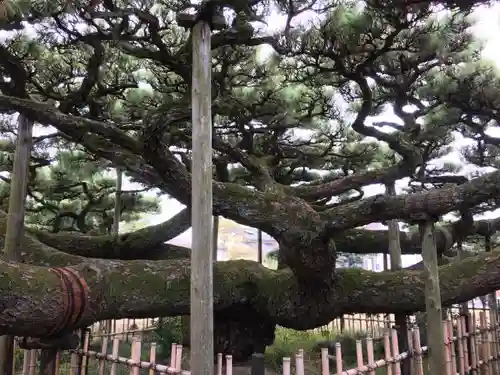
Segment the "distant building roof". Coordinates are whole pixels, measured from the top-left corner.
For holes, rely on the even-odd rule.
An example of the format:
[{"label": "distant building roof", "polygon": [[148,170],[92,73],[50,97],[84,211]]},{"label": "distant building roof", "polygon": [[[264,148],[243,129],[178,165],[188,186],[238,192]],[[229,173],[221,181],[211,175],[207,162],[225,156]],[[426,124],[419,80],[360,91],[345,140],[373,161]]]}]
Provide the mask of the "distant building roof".
[{"label": "distant building roof", "polygon": [[[258,239],[258,229],[240,225],[228,219],[221,218],[219,223],[218,244],[218,248],[217,259],[221,260],[230,258],[235,259],[257,259]],[[189,229],[167,243],[171,244],[191,248],[192,239],[191,238],[193,232]],[[278,248],[278,243],[270,236],[266,233],[262,231],[262,250],[264,256]]]}]

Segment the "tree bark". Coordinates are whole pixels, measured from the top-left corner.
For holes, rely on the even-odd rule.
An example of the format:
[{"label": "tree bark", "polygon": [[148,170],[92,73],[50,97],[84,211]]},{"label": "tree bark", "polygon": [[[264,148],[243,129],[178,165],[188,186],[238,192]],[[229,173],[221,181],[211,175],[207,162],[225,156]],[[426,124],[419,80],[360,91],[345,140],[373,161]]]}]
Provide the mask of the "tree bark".
[{"label": "tree bark", "polygon": [[[38,230],[28,229],[29,233],[48,246],[54,247],[71,254],[92,258],[115,259],[133,260],[134,259],[168,259],[172,253],[182,253],[189,257],[188,249],[174,245],[164,244],[164,242],[171,240],[191,227],[191,213],[190,209],[186,208],[173,217],[162,223],[144,228],[130,233],[119,234],[118,241],[114,235],[104,236],[96,236],[76,235],[72,233],[58,233],[56,234]],[[4,212],[0,211],[0,223],[5,216]]]},{"label": "tree bark", "polygon": [[[327,239],[338,235],[340,231],[374,222],[396,218],[412,220],[421,220],[430,216],[436,217],[465,206],[472,207],[500,194],[500,171],[496,171],[470,181],[461,185],[434,189],[428,192],[394,197],[378,196],[347,204],[319,213],[314,210],[306,201],[291,194],[286,194],[288,190],[278,184],[264,193],[235,184],[219,182],[213,182],[214,196],[214,215],[222,215],[239,223],[263,230],[279,241],[300,242],[305,246],[315,238]],[[156,128],[147,129],[147,136],[141,140],[133,138],[110,124],[66,114],[46,104],[4,95],[0,95],[0,107],[17,110],[43,124],[52,125],[96,155],[106,158],[127,170],[130,174],[144,182],[160,189],[188,206],[190,202],[191,181],[189,173],[185,167],[165,146],[162,140],[163,128]],[[314,269],[314,265],[307,263],[301,264],[302,271],[307,268],[312,276],[323,269]],[[175,121],[177,117],[184,119],[189,117],[189,113],[182,113],[164,121]],[[323,259],[315,265],[321,265],[330,261],[327,254],[323,253]],[[283,246],[293,251],[298,249],[291,246]],[[298,259],[301,253],[289,254]],[[294,272],[302,272],[299,268]],[[295,267],[295,261],[290,266]],[[244,210],[237,208],[244,206]]]},{"label": "tree bark", "polygon": [[[216,312],[243,305],[251,305],[263,316],[267,316],[277,324],[296,329],[308,329],[326,324],[336,317],[349,312],[370,313],[398,312],[423,310],[425,277],[422,271],[402,271],[386,273],[378,273],[355,269],[338,270],[335,282],[330,286],[317,289],[299,282],[289,269],[277,271],[271,270],[251,261],[237,260],[214,264],[214,308]],[[85,279],[90,289],[89,301],[80,326],[86,326],[95,321],[117,318],[136,317],[176,316],[189,314],[190,267],[189,260],[147,261],[113,261],[93,260],[74,265],[73,269]],[[4,286],[0,298],[0,333],[24,336],[43,336],[49,331],[53,323],[54,314],[62,308],[60,280],[45,267],[0,262],[0,285]],[[500,288],[500,253],[492,252],[440,267],[440,276],[443,305],[463,302]],[[66,256],[66,262],[75,263],[82,258]],[[45,259],[52,261],[61,253],[55,252]],[[64,261],[59,258],[58,265],[64,265]]]},{"label": "tree bark", "polygon": [[[117,242],[112,236],[88,236],[71,233],[59,233],[55,234],[27,228],[29,233],[45,244],[71,254],[92,258],[132,260],[136,259],[155,260],[190,257],[190,249],[179,246],[162,243],[177,236],[190,227],[190,211],[185,209],[172,218],[162,223],[138,230],[134,232],[122,234]],[[365,254],[388,253],[388,231],[382,230],[353,229],[343,232],[333,238],[338,252],[358,254]],[[451,224],[436,229],[436,248],[439,255],[450,249],[456,241],[464,235],[464,229],[460,230],[458,224]],[[421,245],[418,233],[400,232],[400,239],[401,251],[403,255],[421,253]],[[492,234],[499,228],[500,219],[476,221],[467,231],[467,235],[479,234],[484,235],[488,233]],[[5,213],[0,210],[0,221],[5,218]]]},{"label": "tree bark", "polygon": [[339,231],[380,221],[390,220],[395,218],[412,221],[422,221],[430,219],[436,221],[441,216],[454,210],[459,210],[465,207],[473,207],[488,200],[492,197],[500,194],[500,171],[496,171],[458,186],[449,186],[411,195],[399,195],[392,197],[384,195],[379,195],[336,207],[321,213],[322,218],[329,220],[324,231]]}]

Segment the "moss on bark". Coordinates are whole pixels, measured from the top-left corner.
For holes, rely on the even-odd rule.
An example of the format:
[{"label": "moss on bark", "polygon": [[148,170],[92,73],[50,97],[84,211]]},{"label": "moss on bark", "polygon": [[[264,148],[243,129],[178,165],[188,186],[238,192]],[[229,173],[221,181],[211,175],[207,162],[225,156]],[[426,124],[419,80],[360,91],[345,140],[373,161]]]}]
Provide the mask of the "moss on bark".
[{"label": "moss on bark", "polygon": [[[268,269],[255,262],[240,260],[217,263],[214,267],[214,307],[216,312],[248,304],[259,314],[280,325],[298,329],[309,329],[326,323],[343,313],[356,312],[376,313],[419,310],[424,308],[424,286],[422,271],[404,271],[388,273],[376,273],[360,270],[339,270],[334,284],[317,287],[301,284],[289,269],[277,271]],[[82,326],[94,321],[115,318],[168,316],[185,315],[189,313],[189,295],[190,269],[188,260],[150,261],[113,261],[95,260],[74,265],[74,269],[83,275],[90,287],[89,309],[85,312]],[[0,296],[0,332],[19,335],[32,335],[35,331],[41,335],[50,329],[54,316],[61,308],[59,280],[44,267],[0,262],[0,282],[2,292]],[[440,272],[443,304],[461,302],[500,288],[500,253],[493,252],[441,267]]]}]

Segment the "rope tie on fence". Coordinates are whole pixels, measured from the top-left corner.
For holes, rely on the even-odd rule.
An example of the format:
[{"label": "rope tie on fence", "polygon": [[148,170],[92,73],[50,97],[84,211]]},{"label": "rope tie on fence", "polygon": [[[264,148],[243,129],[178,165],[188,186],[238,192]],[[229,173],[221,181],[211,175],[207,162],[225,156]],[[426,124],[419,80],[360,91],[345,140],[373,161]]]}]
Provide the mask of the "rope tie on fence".
[{"label": "rope tie on fence", "polygon": [[55,323],[48,335],[49,337],[67,328],[71,328],[77,325],[80,321],[85,311],[89,292],[88,286],[85,280],[75,271],[68,267],[49,268],[49,270],[59,277],[61,284],[63,307],[62,305],[62,310],[55,321]]}]

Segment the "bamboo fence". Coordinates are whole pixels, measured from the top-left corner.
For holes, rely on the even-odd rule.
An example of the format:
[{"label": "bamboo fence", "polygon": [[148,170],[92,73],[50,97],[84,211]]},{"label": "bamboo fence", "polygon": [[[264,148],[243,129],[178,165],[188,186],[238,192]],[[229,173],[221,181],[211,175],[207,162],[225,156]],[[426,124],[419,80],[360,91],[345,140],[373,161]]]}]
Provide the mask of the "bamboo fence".
[{"label": "bamboo fence", "polygon": [[[322,348],[316,359],[313,353],[305,353],[302,349],[282,359],[282,375],[306,375],[310,373],[326,375],[355,375],[359,374],[374,375],[401,375],[401,363],[406,360],[411,362],[412,375],[427,375],[426,368],[427,347],[421,345],[421,332],[417,326],[413,326],[408,333],[410,351],[400,353],[397,330],[388,327],[379,339],[371,336],[355,341],[355,367],[349,369],[344,357],[342,344],[337,342],[332,349]],[[182,345],[172,344],[168,362],[160,363],[156,360],[158,345],[154,342],[143,342],[143,336],[136,334],[124,339],[115,334],[100,336],[100,350],[90,350],[91,331],[87,331],[83,348],[74,351],[58,353],[55,375],[143,375],[168,374],[191,375],[190,371],[182,369],[183,363],[187,364]],[[445,375],[491,375],[500,374],[499,355],[500,350],[498,330],[498,326],[489,324],[488,311],[478,311],[478,321],[473,314],[466,316],[453,315],[445,321],[445,334],[442,341],[445,346],[447,368]],[[23,350],[22,368],[16,369],[18,375],[36,375],[38,364],[38,350]],[[232,356],[221,353],[217,355],[216,375],[233,375],[233,365]],[[125,345],[129,353],[126,357],[120,356],[120,345]],[[382,352],[374,350],[376,345],[383,348]],[[311,372],[311,365],[317,369]]]}]

